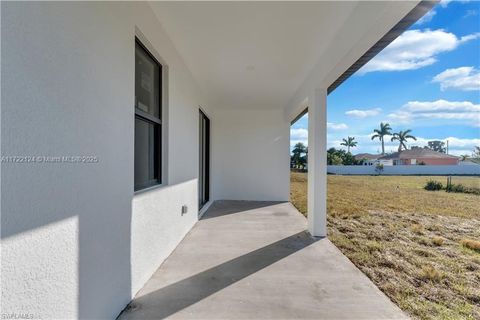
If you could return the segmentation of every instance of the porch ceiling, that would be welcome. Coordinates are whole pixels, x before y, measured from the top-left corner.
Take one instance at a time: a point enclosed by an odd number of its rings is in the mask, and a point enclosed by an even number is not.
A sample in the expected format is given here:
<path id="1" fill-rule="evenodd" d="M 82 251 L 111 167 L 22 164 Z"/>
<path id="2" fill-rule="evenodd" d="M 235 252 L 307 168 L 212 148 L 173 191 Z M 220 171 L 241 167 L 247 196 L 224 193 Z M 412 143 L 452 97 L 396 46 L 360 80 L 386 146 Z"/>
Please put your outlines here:
<path id="1" fill-rule="evenodd" d="M 320 74 L 315 76 L 324 86 L 328 86 L 360 57 L 412 9 L 419 1 L 369 1 L 365 2 L 343 1 L 322 1 L 315 2 L 150 2 L 151 6 L 182 57 L 211 104 L 215 107 L 230 108 L 284 108 L 312 70 Z"/>

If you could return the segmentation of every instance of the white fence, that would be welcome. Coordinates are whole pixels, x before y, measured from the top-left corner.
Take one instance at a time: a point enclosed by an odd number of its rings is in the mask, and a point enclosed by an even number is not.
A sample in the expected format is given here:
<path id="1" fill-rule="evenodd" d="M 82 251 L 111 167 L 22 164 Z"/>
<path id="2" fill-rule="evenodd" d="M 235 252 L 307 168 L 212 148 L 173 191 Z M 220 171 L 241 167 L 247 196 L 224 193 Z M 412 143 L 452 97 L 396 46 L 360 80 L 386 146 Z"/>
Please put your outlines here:
<path id="1" fill-rule="evenodd" d="M 384 166 L 384 170 L 380 172 L 381 175 L 480 175 L 480 165 L 463 166 L 459 165 L 399 165 L 397 166 Z M 348 175 L 374 175 L 379 174 L 375 170 L 375 166 L 346 166 L 330 165 L 326 167 L 329 174 Z"/>

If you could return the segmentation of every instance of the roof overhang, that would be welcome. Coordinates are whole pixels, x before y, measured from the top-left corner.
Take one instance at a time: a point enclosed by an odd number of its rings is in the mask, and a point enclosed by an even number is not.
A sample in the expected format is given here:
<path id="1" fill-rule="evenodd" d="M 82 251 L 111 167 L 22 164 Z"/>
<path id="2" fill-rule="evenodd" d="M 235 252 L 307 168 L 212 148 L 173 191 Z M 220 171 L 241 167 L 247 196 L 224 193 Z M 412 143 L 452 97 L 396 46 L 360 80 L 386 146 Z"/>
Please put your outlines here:
<path id="1" fill-rule="evenodd" d="M 399 36 L 412 25 L 427 13 L 439 0 L 430 1 L 426 0 L 419 3 L 403 18 L 366 52 L 339 77 L 330 85 L 328 87 L 328 93 L 330 93 L 338 87 L 342 83 L 357 71 Z"/>
<path id="2" fill-rule="evenodd" d="M 373 1 L 320 1 L 316 2 L 150 2 L 151 6 L 211 105 L 217 108 L 286 108 L 307 80 L 331 91 L 430 9 L 435 1 Z"/>

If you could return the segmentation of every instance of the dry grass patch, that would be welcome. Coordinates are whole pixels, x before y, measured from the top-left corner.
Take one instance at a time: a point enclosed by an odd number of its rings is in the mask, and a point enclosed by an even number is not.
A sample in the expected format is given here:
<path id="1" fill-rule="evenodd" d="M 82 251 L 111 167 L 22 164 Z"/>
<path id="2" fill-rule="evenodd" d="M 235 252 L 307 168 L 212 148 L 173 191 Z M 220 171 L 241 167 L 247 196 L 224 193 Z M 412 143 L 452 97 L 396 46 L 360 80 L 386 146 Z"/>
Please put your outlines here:
<path id="1" fill-rule="evenodd" d="M 419 224 L 413 224 L 411 227 L 411 231 L 416 234 L 420 234 L 419 235 L 423 234 L 423 230 L 424 230 L 423 226 Z"/>
<path id="2" fill-rule="evenodd" d="M 424 267 L 423 267 L 421 272 L 420 277 L 428 281 L 438 282 L 443 279 L 443 274 L 432 266 L 426 266 Z"/>
<path id="3" fill-rule="evenodd" d="M 442 246 L 444 242 L 444 239 L 442 237 L 434 236 L 432 239 L 432 244 L 436 246 Z"/>
<path id="4" fill-rule="evenodd" d="M 461 239 L 461 244 L 465 247 L 470 249 L 476 251 L 480 252 L 480 241 L 478 241 L 467 239 L 463 239 L 462 241 Z"/>
<path id="5" fill-rule="evenodd" d="M 422 188 L 429 177 L 402 177 L 366 176 L 360 177 L 328 176 L 328 235 L 330 240 L 389 297 L 393 301 L 414 319 L 480 319 L 480 252 L 468 246 L 480 238 L 480 214 L 478 207 L 480 199 L 478 195 L 426 191 Z M 306 214 L 306 173 L 293 173 L 292 178 L 292 185 L 291 201 L 302 213 Z M 462 178 L 473 184 L 480 181 L 478 178 Z"/>
<path id="6" fill-rule="evenodd" d="M 298 172 L 292 172 L 290 182 L 291 185 L 290 190 L 290 198 L 292 203 L 298 210 L 304 214 L 306 214 L 307 210 L 307 174 Z"/>
<path id="7" fill-rule="evenodd" d="M 479 199 L 479 195 L 458 193 L 448 193 L 444 191 L 433 192 L 422 189 L 426 182 L 432 178 L 440 180 L 447 178 L 438 177 L 416 176 L 328 176 L 328 211 L 330 215 L 338 214 L 367 213 L 372 210 L 377 211 L 438 215 L 443 216 L 452 216 L 468 218 L 477 215 Z M 480 177 L 453 177 L 454 182 L 469 186 L 480 184 Z M 298 175 L 307 176 L 303 172 Z"/>

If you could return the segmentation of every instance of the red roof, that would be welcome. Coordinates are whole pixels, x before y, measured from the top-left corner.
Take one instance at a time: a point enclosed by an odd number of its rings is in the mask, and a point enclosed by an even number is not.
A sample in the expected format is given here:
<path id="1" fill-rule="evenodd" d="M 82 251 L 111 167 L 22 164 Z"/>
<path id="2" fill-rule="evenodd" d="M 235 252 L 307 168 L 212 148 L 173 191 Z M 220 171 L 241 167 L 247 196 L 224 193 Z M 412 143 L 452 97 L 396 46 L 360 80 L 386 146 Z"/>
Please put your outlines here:
<path id="1" fill-rule="evenodd" d="M 364 159 L 371 160 L 375 160 L 381 157 L 383 155 L 379 154 L 361 153 L 354 156 L 356 160 L 360 160 Z"/>

